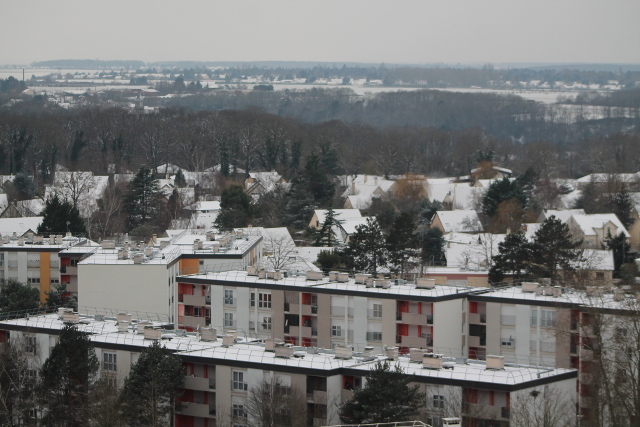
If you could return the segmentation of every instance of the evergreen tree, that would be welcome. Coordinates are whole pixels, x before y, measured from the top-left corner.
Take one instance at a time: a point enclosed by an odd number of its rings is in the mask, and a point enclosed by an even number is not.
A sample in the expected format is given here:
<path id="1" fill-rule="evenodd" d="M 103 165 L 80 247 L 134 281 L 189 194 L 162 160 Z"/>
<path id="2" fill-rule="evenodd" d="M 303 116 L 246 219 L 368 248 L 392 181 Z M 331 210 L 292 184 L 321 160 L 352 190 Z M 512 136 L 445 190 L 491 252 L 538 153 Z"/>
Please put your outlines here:
<path id="1" fill-rule="evenodd" d="M 297 177 L 292 180 L 291 188 L 288 197 L 288 201 L 285 207 L 284 224 L 292 226 L 297 229 L 304 229 L 307 225 L 317 205 L 311 194 L 307 191 L 305 182 L 298 177 Z"/>
<path id="2" fill-rule="evenodd" d="M 633 217 L 634 204 L 625 184 L 621 184 L 619 190 L 612 195 L 611 196 L 611 212 L 615 214 L 625 227 L 625 228 L 629 229 L 635 221 Z"/>
<path id="3" fill-rule="evenodd" d="M 511 233 L 506 236 L 504 241 L 500 242 L 498 246 L 499 253 L 493 257 L 493 262 L 489 272 L 489 279 L 491 283 L 499 283 L 503 281 L 505 275 L 509 273 L 513 275 L 514 282 L 519 282 L 528 275 L 529 267 L 531 260 L 531 246 L 523 232 L 519 232 Z"/>
<path id="4" fill-rule="evenodd" d="M 445 245 L 443 234 L 440 229 L 432 227 L 421 233 L 420 237 L 421 243 L 421 261 L 427 265 L 441 265 L 445 260 L 444 243 Z"/>
<path id="5" fill-rule="evenodd" d="M 68 307 L 77 308 L 77 296 L 73 295 L 68 291 L 65 283 L 61 283 L 56 285 L 55 285 L 53 289 L 45 293 L 47 297 L 45 304 L 48 307 L 59 307 L 63 306 Z"/>
<path id="6" fill-rule="evenodd" d="M 187 186 L 186 178 L 185 177 L 182 171 L 179 169 L 174 178 L 174 183 L 176 187 L 183 188 Z"/>
<path id="7" fill-rule="evenodd" d="M 575 242 L 573 241 L 568 225 L 563 223 L 553 215 L 543 222 L 538 230 L 535 234 L 533 242 L 531 246 L 531 263 L 530 271 L 534 276 L 538 277 L 557 278 L 557 270 L 574 271 L 574 263 L 581 259 L 581 255 L 576 249 L 581 245 L 581 241 Z"/>
<path id="8" fill-rule="evenodd" d="M 388 360 L 383 362 L 378 361 L 374 367 L 367 374 L 365 387 L 355 391 L 352 399 L 342 404 L 339 413 L 341 422 L 347 424 L 387 423 L 414 420 L 420 408 L 424 406 L 425 394 L 420 392 L 418 385 L 410 386 L 411 377 L 405 374 L 399 364 L 392 368 Z"/>
<path id="9" fill-rule="evenodd" d="M 489 187 L 482 200 L 482 212 L 488 217 L 493 217 L 497 213 L 498 207 L 501 203 L 512 199 L 516 199 L 522 208 L 526 208 L 527 204 L 527 197 L 522 188 L 517 181 L 511 181 L 505 177 L 503 179 L 494 181 Z"/>
<path id="10" fill-rule="evenodd" d="M 314 154 L 310 154 L 306 159 L 306 161 L 302 176 L 302 180 L 306 188 L 310 193 L 315 201 L 320 206 L 327 206 L 330 202 L 335 192 L 335 185 L 329 175 L 322 162 L 321 158 Z"/>
<path id="11" fill-rule="evenodd" d="M 162 201 L 163 195 L 158 186 L 158 181 L 153 175 L 151 170 L 145 167 L 142 167 L 131 182 L 127 186 L 127 191 L 124 197 L 124 211 L 128 214 L 127 223 L 129 231 L 145 224 L 150 223 L 154 224 L 159 220 L 164 221 Z"/>
<path id="12" fill-rule="evenodd" d="M 233 185 L 223 190 L 221 198 L 221 209 L 214 223 L 215 227 L 221 230 L 230 230 L 237 228 L 246 227 L 250 222 L 254 213 L 254 208 L 252 202 L 251 197 L 244 192 L 242 186 L 238 185 Z"/>
<path id="13" fill-rule="evenodd" d="M 59 342 L 51 351 L 40 371 L 42 398 L 43 420 L 45 425 L 76 427 L 84 426 L 91 410 L 90 405 L 90 386 L 99 368 L 99 363 L 88 335 L 72 325 L 67 325 L 61 330 Z"/>
<path id="14" fill-rule="evenodd" d="M 356 227 L 356 232 L 350 236 L 348 245 L 345 251 L 345 255 L 347 267 L 353 270 L 358 271 L 365 272 L 376 276 L 379 268 L 386 266 L 388 257 L 388 251 L 385 243 L 383 234 L 375 219 L 368 218 L 367 223 Z"/>
<path id="15" fill-rule="evenodd" d="M 155 341 L 152 345 L 143 350 L 137 362 L 132 366 L 130 374 L 125 380 L 120 399 L 125 418 L 130 426 L 163 426 L 173 422 L 175 401 L 179 395 L 184 383 L 184 374 L 180 358 Z"/>
<path id="16" fill-rule="evenodd" d="M 44 217 L 42 222 L 37 229 L 37 234 L 63 234 L 68 231 L 74 234 L 85 234 L 87 233 L 84 221 L 81 217 L 78 209 L 69 202 L 60 200 L 58 196 L 54 196 L 46 202 L 45 208 L 42 214 Z"/>
<path id="17" fill-rule="evenodd" d="M 414 234 L 415 228 L 415 224 L 411 215 L 403 211 L 396 219 L 393 224 L 386 239 L 386 243 L 389 254 L 389 263 L 393 273 L 402 275 L 410 269 L 411 265 L 411 261 L 416 255 L 418 243 Z"/>
<path id="18" fill-rule="evenodd" d="M 631 254 L 630 246 L 624 233 L 619 233 L 617 236 L 613 237 L 608 233 L 605 246 L 603 245 L 605 249 L 613 250 L 614 262 L 614 275 L 619 276 L 621 267 L 625 264 L 633 262 L 635 257 Z"/>
<path id="19" fill-rule="evenodd" d="M 336 218 L 336 214 L 332 207 L 330 206 L 325 215 L 325 219 L 321 227 L 318 231 L 317 229 L 314 246 L 320 246 L 333 247 L 337 243 L 333 233 L 332 228 L 334 225 L 338 225 L 343 222 Z"/>
<path id="20" fill-rule="evenodd" d="M 36 187 L 32 177 L 27 174 L 23 172 L 19 172 L 14 178 L 12 182 L 12 186 L 15 194 L 13 194 L 15 200 L 24 200 L 33 199 L 36 194 Z"/>
<path id="21" fill-rule="evenodd" d="M 23 310 L 35 309 L 40 306 L 40 294 L 38 289 L 30 286 L 30 285 L 21 283 L 14 279 L 5 279 L 0 282 L 0 314 Z"/>
<path id="22" fill-rule="evenodd" d="M 334 270 L 342 265 L 342 259 L 339 253 L 334 250 L 323 250 L 318 253 L 317 260 L 315 263 L 323 272 L 327 273 L 332 270 Z"/>

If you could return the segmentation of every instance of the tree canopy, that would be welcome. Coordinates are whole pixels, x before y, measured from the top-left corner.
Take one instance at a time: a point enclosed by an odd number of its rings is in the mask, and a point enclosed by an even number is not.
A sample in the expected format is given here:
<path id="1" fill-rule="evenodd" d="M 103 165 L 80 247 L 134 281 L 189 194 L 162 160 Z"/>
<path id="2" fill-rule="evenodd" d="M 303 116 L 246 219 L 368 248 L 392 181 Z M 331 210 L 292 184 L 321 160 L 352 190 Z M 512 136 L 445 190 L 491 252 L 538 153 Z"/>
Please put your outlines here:
<path id="1" fill-rule="evenodd" d="M 63 234 L 68 231 L 74 234 L 82 234 L 86 235 L 87 232 L 84 221 L 81 217 L 78 209 L 70 202 L 61 200 L 56 195 L 47 200 L 43 214 L 44 218 L 37 230 L 37 234 Z"/>
<path id="2" fill-rule="evenodd" d="M 221 230 L 230 230 L 237 228 L 246 227 L 250 222 L 254 214 L 254 208 L 252 202 L 251 197 L 244 192 L 242 186 L 238 185 L 233 185 L 223 190 L 220 204 L 221 210 L 214 223 L 215 227 Z"/>
<path id="3" fill-rule="evenodd" d="M 379 362 L 370 370 L 366 378 L 366 384 L 361 390 L 356 390 L 351 400 L 342 404 L 339 412 L 341 423 L 350 424 L 381 423 L 413 420 L 425 401 L 425 394 L 419 391 L 419 386 L 409 386 L 412 377 L 404 374 L 402 368 L 398 365 L 391 367 L 389 361 Z"/>
<path id="4" fill-rule="evenodd" d="M 387 264 L 388 256 L 388 250 L 384 240 L 384 236 L 375 219 L 368 218 L 366 224 L 360 225 L 356 227 L 356 232 L 350 236 L 348 245 L 344 252 L 345 259 L 347 267 L 355 271 L 365 272 L 376 276 L 379 268 L 383 267 Z"/>
<path id="5" fill-rule="evenodd" d="M 132 367 L 129 375 L 125 380 L 120 399 L 123 411 L 131 426 L 151 426 L 156 427 L 164 425 L 174 416 L 174 403 L 179 394 L 184 382 L 184 374 L 180 358 L 167 349 L 156 342 L 142 351 L 138 360 Z"/>
<path id="6" fill-rule="evenodd" d="M 39 289 L 29 286 L 31 285 L 21 283 L 14 279 L 7 279 L 0 281 L 0 312 L 8 313 L 8 312 L 32 309 L 38 308 L 40 304 L 40 294 Z"/>
<path id="7" fill-rule="evenodd" d="M 142 167 L 135 176 L 133 180 L 127 185 L 127 191 L 124 196 L 124 209 L 128 216 L 127 220 L 129 229 L 132 230 L 143 225 L 151 223 L 155 225 L 164 221 L 162 200 L 163 196 L 158 186 L 158 181 L 153 175 L 152 171 L 146 167 Z"/>

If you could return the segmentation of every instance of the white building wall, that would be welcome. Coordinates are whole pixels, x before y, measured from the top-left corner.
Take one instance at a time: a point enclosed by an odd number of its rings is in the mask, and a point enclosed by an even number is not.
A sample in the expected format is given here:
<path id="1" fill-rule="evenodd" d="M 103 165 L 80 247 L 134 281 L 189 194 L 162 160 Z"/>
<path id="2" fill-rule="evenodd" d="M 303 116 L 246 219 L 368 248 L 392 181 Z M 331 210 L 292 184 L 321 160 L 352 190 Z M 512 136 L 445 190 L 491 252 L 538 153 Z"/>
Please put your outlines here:
<path id="1" fill-rule="evenodd" d="M 28 253 L 26 252 L 17 252 L 18 266 L 18 281 L 22 282 L 23 283 L 27 282 L 28 277 L 27 272 L 27 267 Z"/>
<path id="2" fill-rule="evenodd" d="M 462 318 L 462 314 L 466 300 L 462 298 L 434 303 L 433 340 L 433 344 L 437 351 L 448 353 L 454 356 L 463 354 L 462 341 L 463 327 Z"/>
<path id="3" fill-rule="evenodd" d="M 338 425 L 339 423 L 338 406 L 341 401 L 342 386 L 341 375 L 335 375 L 327 377 L 327 425 Z"/>
<path id="4" fill-rule="evenodd" d="M 356 348 L 361 349 L 365 346 L 367 342 L 366 338 L 367 328 L 367 316 L 368 302 L 366 297 L 354 297 L 354 314 L 353 319 L 354 343 Z"/>
<path id="5" fill-rule="evenodd" d="M 250 288 L 239 287 L 235 290 L 234 294 L 236 298 L 236 319 L 237 325 L 236 327 L 238 331 L 249 331 L 249 321 L 250 299 Z M 256 293 L 256 306 L 258 303 L 257 298 L 259 297 Z"/>
<path id="6" fill-rule="evenodd" d="M 530 353 L 530 344 L 531 336 L 530 315 L 531 307 L 528 305 L 522 305 L 518 304 L 515 308 L 516 323 L 515 328 L 516 339 L 515 346 L 515 353 L 519 363 L 529 363 L 528 356 Z"/>
<path id="7" fill-rule="evenodd" d="M 79 307 L 92 307 L 116 310 L 123 310 L 133 313 L 137 312 L 160 313 L 170 317 L 174 309 L 171 303 L 170 286 L 168 286 L 169 273 L 166 265 L 134 264 L 78 264 L 78 271 L 79 280 L 78 299 Z"/>
<path id="8" fill-rule="evenodd" d="M 224 311 L 223 307 L 224 295 L 224 287 L 220 286 L 210 286 L 211 296 L 211 324 L 213 327 L 220 328 L 224 325 Z"/>

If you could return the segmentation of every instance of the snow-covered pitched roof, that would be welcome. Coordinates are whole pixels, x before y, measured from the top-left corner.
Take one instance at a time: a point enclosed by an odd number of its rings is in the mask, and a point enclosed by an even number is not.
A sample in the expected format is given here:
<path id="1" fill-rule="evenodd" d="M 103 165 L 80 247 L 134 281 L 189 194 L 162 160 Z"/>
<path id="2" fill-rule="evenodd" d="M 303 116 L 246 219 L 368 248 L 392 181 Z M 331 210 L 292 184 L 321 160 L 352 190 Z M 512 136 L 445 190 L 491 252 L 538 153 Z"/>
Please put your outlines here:
<path id="1" fill-rule="evenodd" d="M 548 209 L 542 211 L 538 219 L 539 222 L 542 222 L 549 217 L 554 216 L 562 222 L 566 223 L 572 215 L 584 215 L 585 213 L 583 209 L 576 209 L 556 210 Z"/>
<path id="2" fill-rule="evenodd" d="M 356 232 L 357 227 L 361 225 L 366 225 L 369 218 L 375 220 L 375 217 L 353 217 L 343 220 L 345 221 L 340 224 L 340 228 L 346 233 L 350 235 Z"/>
<path id="3" fill-rule="evenodd" d="M 0 235 L 4 236 L 7 235 L 11 235 L 15 232 L 19 237 L 26 233 L 30 231 L 36 232 L 38 227 L 41 223 L 43 219 L 42 215 L 37 217 L 9 218 L 0 218 Z"/>
<path id="4" fill-rule="evenodd" d="M 359 209 L 334 209 L 334 215 L 335 219 L 341 221 L 345 221 L 354 218 L 363 218 Z M 324 224 L 328 210 L 317 209 L 314 212 L 320 225 Z"/>
<path id="5" fill-rule="evenodd" d="M 617 174 L 599 173 L 593 173 L 595 174 L 590 174 L 577 179 L 577 182 L 585 184 L 592 181 L 601 183 L 606 182 L 613 178 L 621 182 L 635 182 L 638 178 L 640 173 L 621 173 Z"/>
<path id="6" fill-rule="evenodd" d="M 615 214 L 610 213 L 608 214 L 576 214 L 571 216 L 586 236 L 595 235 L 597 234 L 595 230 L 600 229 L 608 222 L 610 222 L 618 228 L 618 234 L 622 231 L 627 238 L 631 236 Z"/>
<path id="7" fill-rule="evenodd" d="M 345 205 L 349 204 L 352 209 L 360 210 L 358 209 L 366 209 L 370 207 L 372 202 L 372 196 L 349 195 L 351 196 L 347 196 L 347 200 L 345 201 Z"/>
<path id="8" fill-rule="evenodd" d="M 197 201 L 193 209 L 199 212 L 205 212 L 218 211 L 221 209 L 220 205 L 220 201 Z"/>
<path id="9" fill-rule="evenodd" d="M 463 267 L 475 269 L 488 269 L 491 263 L 491 258 L 499 252 L 498 244 L 505 239 L 506 234 L 500 234 L 482 233 L 478 234 L 458 233 L 448 233 L 444 237 L 447 243 L 445 250 L 447 262 L 447 267 Z"/>
<path id="10" fill-rule="evenodd" d="M 436 215 L 439 219 L 444 229 L 444 233 L 455 232 L 473 232 L 477 231 L 476 227 L 480 226 L 480 220 L 475 210 L 454 210 L 452 211 L 437 211 Z"/>
<path id="11" fill-rule="evenodd" d="M 584 249 L 580 260 L 573 263 L 573 268 L 584 270 L 599 270 L 612 271 L 615 269 L 613 251 L 609 250 Z"/>

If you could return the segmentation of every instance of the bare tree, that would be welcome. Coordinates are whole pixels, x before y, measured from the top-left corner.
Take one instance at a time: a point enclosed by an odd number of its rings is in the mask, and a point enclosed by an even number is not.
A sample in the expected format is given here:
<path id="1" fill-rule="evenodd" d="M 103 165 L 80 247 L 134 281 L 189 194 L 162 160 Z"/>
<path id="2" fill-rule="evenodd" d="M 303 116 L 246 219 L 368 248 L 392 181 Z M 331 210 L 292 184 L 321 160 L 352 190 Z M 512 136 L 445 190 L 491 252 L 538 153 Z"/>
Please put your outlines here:
<path id="1" fill-rule="evenodd" d="M 247 398 L 244 403 L 245 409 L 252 427 L 294 427 L 306 425 L 306 395 L 295 387 L 284 384 L 283 379 L 276 375 L 264 379 L 254 387 L 249 390 Z"/>
<path id="2" fill-rule="evenodd" d="M 510 425 L 521 427 L 562 427 L 575 425 L 575 402 L 565 396 L 567 395 L 556 387 L 547 385 L 533 390 L 525 393 L 520 393 L 512 400 L 509 413 Z"/>
<path id="3" fill-rule="evenodd" d="M 54 181 L 54 186 L 59 197 L 69 201 L 76 207 L 80 208 L 80 204 L 87 199 L 89 199 L 91 190 L 95 187 L 95 183 L 93 173 L 89 172 L 57 172 Z"/>
<path id="4" fill-rule="evenodd" d="M 281 234 L 275 231 L 266 231 L 263 236 L 263 252 L 265 256 L 265 267 L 274 270 L 283 270 L 295 264 L 297 257 L 297 253 L 295 245 L 285 228 Z"/>
<path id="5" fill-rule="evenodd" d="M 8 342 L 0 346 L 0 425 L 7 426 L 35 425 L 36 411 L 36 397 L 35 392 L 37 380 L 36 374 L 38 368 L 36 363 L 37 357 L 28 356 L 25 352 L 25 347 L 31 344 L 23 337 L 13 338 Z M 37 346 L 32 347 L 37 351 Z"/>

